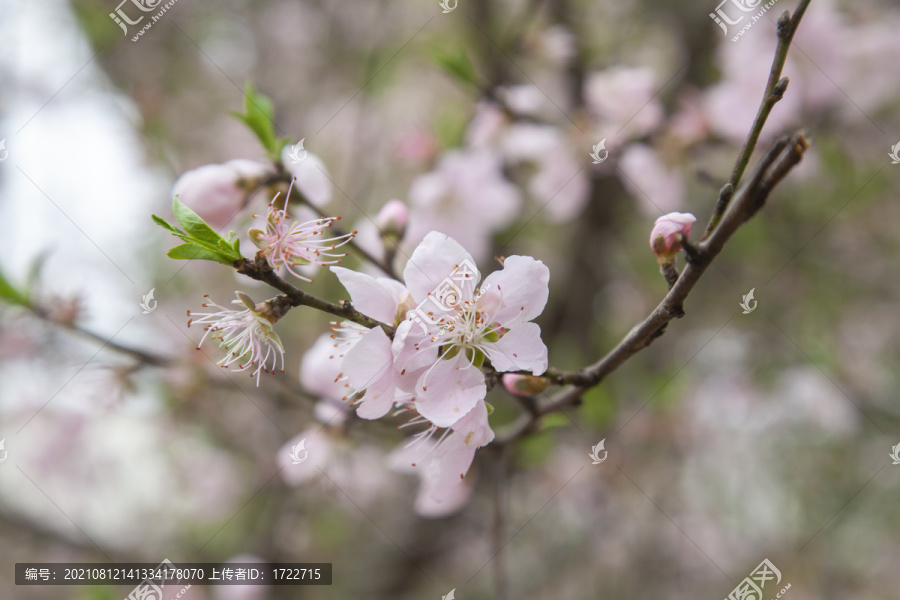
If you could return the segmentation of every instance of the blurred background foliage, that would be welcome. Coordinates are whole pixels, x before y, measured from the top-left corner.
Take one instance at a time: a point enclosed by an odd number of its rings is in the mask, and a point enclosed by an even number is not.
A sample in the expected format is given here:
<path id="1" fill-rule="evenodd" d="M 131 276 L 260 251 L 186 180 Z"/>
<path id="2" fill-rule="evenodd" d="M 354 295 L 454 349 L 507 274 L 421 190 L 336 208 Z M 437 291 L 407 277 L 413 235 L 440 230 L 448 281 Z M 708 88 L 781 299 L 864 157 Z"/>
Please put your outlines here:
<path id="1" fill-rule="evenodd" d="M 230 111 L 241 109 L 246 81 L 273 99 L 277 134 L 300 140 L 327 164 L 336 188 L 328 211 L 360 224 L 391 198 L 406 200 L 411 182 L 466 139 L 478 103 L 517 85 L 537 86 L 543 107 L 522 121 L 547 122 L 562 131 L 589 180 L 589 198 L 576 219 L 552 223 L 533 200 L 491 238 L 491 254 L 531 254 L 551 267 L 551 296 L 540 322 L 554 367 L 579 368 L 605 353 L 661 300 L 666 288 L 646 241 L 654 216 L 618 167 L 615 145 L 609 163 L 593 168 L 587 155 L 590 145 L 620 132 L 598 129 L 584 98 L 587 75 L 618 66 L 651 69 L 662 123 L 627 142 L 650 146 L 684 189 L 671 209 L 692 212 L 704 223 L 741 144 L 700 118 L 697 136 L 678 137 L 675 119 L 699 110 L 715 86 L 756 77 L 733 119 L 749 124 L 774 50 L 768 17 L 734 45 L 711 22 L 712 1 L 460 0 L 457 11 L 442 15 L 437 1 L 335 0 L 181 0 L 135 43 L 111 22 L 109 1 L 73 0 L 34 9 L 12 1 L 4 10 L 43 10 L 42 25 L 58 40 L 52 50 L 92 59 L 92 80 L 69 87 L 51 102 L 65 107 L 78 92 L 124 126 L 139 168 L 153 177 L 114 186 L 97 177 L 80 183 L 104 191 L 85 215 L 138 205 L 120 221 L 131 237 L 108 253 L 141 274 L 139 286 L 98 299 L 111 266 L 65 261 L 70 234 L 42 230 L 10 182 L 21 175 L 3 164 L 3 225 L 10 258 L 0 261 L 15 286 L 33 254 L 16 250 L 14 229 L 54 240 L 39 292 L 57 306 L 80 295 L 79 323 L 107 337 L 118 332 L 108 315 L 137 313 L 145 325 L 128 325 L 126 343 L 175 358 L 172 368 L 134 367 L 134 361 L 7 305 L 1 311 L 0 424 L 13 460 L 0 467 L 0 552 L 7 561 L 222 561 L 237 557 L 334 563 L 334 585 L 328 588 L 194 588 L 190 599 L 437 598 L 453 587 L 461 599 L 497 598 L 496 577 L 505 577 L 510 598 L 722 598 L 766 556 L 781 569 L 792 600 L 897 597 L 900 471 L 886 455 L 900 440 L 898 278 L 899 169 L 885 155 L 899 137 L 897 41 L 900 12 L 891 1 L 813 2 L 785 72 L 793 81 L 762 142 L 801 126 L 814 143 L 810 154 L 756 217 L 733 238 L 662 338 L 586 395 L 578 409 L 544 418 L 540 431 L 505 449 L 490 447 L 478 452 L 476 493 L 459 515 L 425 520 L 412 512 L 415 480 L 388 471 L 384 455 L 403 439 L 392 422 L 352 420 L 335 434 L 336 473 L 294 488 L 280 480 L 275 456 L 285 442 L 312 422 L 313 399 L 297 381 L 299 358 L 328 327 L 328 316 L 295 309 L 279 325 L 289 361 L 285 374 L 253 381 L 216 371 L 217 349 L 192 350 L 199 337 L 182 316 L 208 293 L 222 302 L 238 287 L 260 300 L 271 292 L 214 264 L 178 264 L 163 257 L 171 241 L 149 221 L 150 212 L 170 216 L 170 182 L 187 169 L 237 158 L 263 159 L 264 149 Z M 122 598 L 128 589 L 14 587 L 10 567 L 0 570 L 4 598 Z M 519 415 L 519 404 L 498 388 L 489 394 L 495 429 Z M 25 74 L 10 75 L 11 96 L 51 97 Z M 346 295 L 335 278 L 323 272 L 308 289 L 334 301 Z M 160 310 L 146 317 L 137 312 L 138 297 L 155 286 Z M 604 438 L 610 460 L 594 467 L 586 454 Z M 74 268 L 80 281 L 58 290 L 52 273 Z M 754 287 L 759 309 L 745 316 L 737 303 Z M 31 150 L 53 180 L 56 157 Z M 637 115 L 646 107 L 623 91 L 626 113 Z M 72 152 L 67 163 L 97 163 L 91 152 Z M 519 186 L 528 174 L 510 167 L 505 174 Z M 498 489 L 502 531 L 496 538 Z"/>

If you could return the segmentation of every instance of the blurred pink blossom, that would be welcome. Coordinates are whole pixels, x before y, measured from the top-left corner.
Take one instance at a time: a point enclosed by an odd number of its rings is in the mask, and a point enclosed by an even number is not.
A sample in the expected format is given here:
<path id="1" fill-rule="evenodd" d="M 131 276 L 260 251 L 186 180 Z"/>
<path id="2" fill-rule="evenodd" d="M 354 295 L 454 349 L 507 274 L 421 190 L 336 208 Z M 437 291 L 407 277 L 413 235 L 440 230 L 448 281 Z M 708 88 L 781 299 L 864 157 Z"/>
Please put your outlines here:
<path id="1" fill-rule="evenodd" d="M 466 131 L 466 142 L 471 148 L 493 147 L 497 142 L 501 134 L 509 123 L 511 118 L 494 102 L 482 100 L 475 105 L 475 112 Z"/>
<path id="2" fill-rule="evenodd" d="M 299 163 L 295 163 L 290 155 L 291 146 L 285 146 L 282 153 L 282 162 L 294 179 L 297 190 L 313 205 L 321 208 L 330 202 L 333 192 L 333 185 L 325 165 L 319 157 L 309 151 Z"/>
<path id="3" fill-rule="evenodd" d="M 375 223 L 383 235 L 394 236 L 398 238 L 402 238 L 405 232 L 408 220 L 409 211 L 406 205 L 400 200 L 394 199 L 387 202 L 380 210 L 375 218 Z"/>
<path id="4" fill-rule="evenodd" d="M 192 209 L 212 226 L 218 228 L 224 228 L 242 209 L 249 192 L 256 188 L 264 178 L 274 172 L 273 165 L 248 159 L 235 159 L 222 164 L 213 164 L 202 166 L 184 173 L 174 183 L 172 192 L 179 200 Z"/>
<path id="5" fill-rule="evenodd" d="M 619 168 L 624 175 L 623 184 L 636 199 L 641 212 L 647 217 L 676 210 L 682 206 L 685 192 L 683 178 L 677 169 L 667 167 L 656 150 L 644 144 L 634 144 L 626 148 L 619 161 Z"/>
<path id="6" fill-rule="evenodd" d="M 468 500 L 474 484 L 466 478 L 477 448 L 485 446 L 494 439 L 494 434 L 489 425 L 487 407 L 480 401 L 468 414 L 457 422 L 436 442 L 429 439 L 418 439 L 394 451 L 389 457 L 389 464 L 396 470 L 419 475 L 421 483 L 415 503 L 415 511 L 422 516 L 432 518 L 447 516 L 459 510 Z"/>
<path id="7" fill-rule="evenodd" d="M 584 95 L 586 104 L 595 122 L 594 130 L 602 137 L 614 139 L 617 143 L 646 135 L 661 124 L 663 117 L 663 108 L 657 96 L 659 91 L 653 71 L 648 68 L 634 68 L 622 66 L 615 66 L 602 71 L 590 74 L 585 82 Z"/>
<path id="8" fill-rule="evenodd" d="M 457 239 L 475 256 L 483 258 L 488 255 L 491 244 L 491 235 L 509 225 L 516 217 L 521 204 L 519 190 L 502 175 L 502 158 L 495 152 L 485 149 L 450 150 L 441 157 L 435 170 L 418 177 L 412 182 L 409 192 L 410 209 L 409 224 L 404 246 L 415 247 L 429 231 L 440 229 Z"/>
<path id="9" fill-rule="evenodd" d="M 550 383 L 548 379 L 526 375 L 508 373 L 503 375 L 502 382 L 507 391 L 514 395 L 526 397 L 533 396 L 546 390 Z"/>
<path id="10" fill-rule="evenodd" d="M 439 152 L 439 146 L 433 135 L 417 130 L 404 134 L 396 143 L 394 151 L 397 157 L 401 160 L 410 163 L 424 163 L 429 161 Z"/>
<path id="11" fill-rule="evenodd" d="M 286 442 L 277 452 L 276 461 L 280 469 L 281 477 L 288 485 L 298 486 L 319 478 L 322 472 L 327 470 L 329 464 L 337 453 L 336 443 L 328 429 L 318 423 L 314 423 Z"/>
<path id="12" fill-rule="evenodd" d="M 589 185 L 588 173 L 583 168 L 581 161 L 574 153 L 572 143 L 563 130 L 553 126 L 522 122 L 511 124 L 502 140 L 502 151 L 510 163 L 532 163 L 537 169 L 528 181 L 528 188 L 539 208 L 553 222 L 569 221 L 581 213 L 588 199 Z"/>

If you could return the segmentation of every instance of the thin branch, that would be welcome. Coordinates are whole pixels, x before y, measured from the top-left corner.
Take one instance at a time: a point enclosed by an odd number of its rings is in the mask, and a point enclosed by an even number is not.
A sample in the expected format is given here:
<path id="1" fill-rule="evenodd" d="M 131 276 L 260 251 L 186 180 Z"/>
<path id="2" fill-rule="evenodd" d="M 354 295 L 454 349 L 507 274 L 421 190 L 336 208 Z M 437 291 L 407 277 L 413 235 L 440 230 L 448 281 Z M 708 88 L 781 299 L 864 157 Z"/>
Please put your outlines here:
<path id="1" fill-rule="evenodd" d="M 559 385 L 570 385 L 548 401 L 539 405 L 534 412 L 535 418 L 576 404 L 585 390 L 598 384 L 631 357 L 648 346 L 663 333 L 670 320 L 684 316 L 684 302 L 705 271 L 722 250 L 730 237 L 763 206 L 772 190 L 801 159 L 809 145 L 801 131 L 792 136 L 779 138 L 757 165 L 748 182 L 734 195 L 733 200 L 708 239 L 692 246 L 691 258 L 675 284 L 649 316 L 631 330 L 616 347 L 594 364 L 576 371 L 549 370 L 545 375 Z M 515 422 L 497 436 L 495 443 L 505 444 L 533 428 L 533 419 L 524 419 Z"/>
<path id="2" fill-rule="evenodd" d="M 350 301 L 342 301 L 338 304 L 334 304 L 307 293 L 295 287 L 280 277 L 260 252 L 253 261 L 245 258 L 234 262 L 234 267 L 240 273 L 267 284 L 282 292 L 283 296 L 276 297 L 270 301 L 274 305 L 281 304 L 292 307 L 307 306 L 359 324 L 368 328 L 381 327 L 389 337 L 393 337 L 395 331 L 393 327 L 371 318 L 354 309 Z"/>
<path id="3" fill-rule="evenodd" d="M 634 354 L 652 343 L 656 333 L 671 320 L 684 315 L 683 304 L 702 275 L 721 251 L 729 238 L 762 207 L 772 190 L 794 165 L 798 164 L 809 145 L 801 131 L 790 137 L 785 136 L 779 139 L 760 161 L 748 183 L 735 194 L 719 225 L 707 239 L 693 246 L 692 258 L 671 290 L 649 316 L 629 332 L 619 345 L 593 365 L 574 372 L 548 371 L 548 375 L 558 384 L 572 384 L 589 387 L 595 385 Z"/>
<path id="4" fill-rule="evenodd" d="M 728 183 L 734 190 L 738 187 L 770 113 L 777 102 L 781 100 L 788 86 L 789 79 L 781 76 L 789 49 L 800 22 L 811 0 L 801 0 L 793 16 L 786 10 L 777 21 L 777 35 L 778 41 L 765 92 L 750 132 L 740 151 Z M 703 235 L 705 240 L 717 225 L 729 202 L 731 196 L 725 197 L 726 191 L 724 187 L 719 201 Z"/>
<path id="5" fill-rule="evenodd" d="M 32 314 L 44 321 L 96 342 L 117 352 L 137 359 L 141 364 L 158 367 L 165 367 L 172 363 L 171 359 L 115 342 L 89 330 L 83 328 L 76 323 L 54 319 L 48 311 L 37 305 L 29 305 L 28 308 Z"/>
<path id="6" fill-rule="evenodd" d="M 764 205 L 772 190 L 802 158 L 809 145 L 802 132 L 779 138 L 760 160 L 747 183 L 739 185 L 766 121 L 774 105 L 783 97 L 789 81 L 781 76 L 790 45 L 810 0 L 801 0 L 793 18 L 786 10 L 778 20 L 778 42 L 765 93 L 751 130 L 738 156 L 729 182 L 722 188 L 702 239 L 697 245 L 682 239 L 687 261 L 685 269 L 670 286 L 668 293 L 650 315 L 637 325 L 609 352 L 594 364 L 576 371 L 563 371 L 551 368 L 544 376 L 565 387 L 547 400 L 535 404 L 532 410 L 525 412 L 497 433 L 493 444 L 505 445 L 534 430 L 540 417 L 578 404 L 585 390 L 598 384 L 608 375 L 663 334 L 671 320 L 684 316 L 684 302 L 700 278 L 733 234 Z"/>

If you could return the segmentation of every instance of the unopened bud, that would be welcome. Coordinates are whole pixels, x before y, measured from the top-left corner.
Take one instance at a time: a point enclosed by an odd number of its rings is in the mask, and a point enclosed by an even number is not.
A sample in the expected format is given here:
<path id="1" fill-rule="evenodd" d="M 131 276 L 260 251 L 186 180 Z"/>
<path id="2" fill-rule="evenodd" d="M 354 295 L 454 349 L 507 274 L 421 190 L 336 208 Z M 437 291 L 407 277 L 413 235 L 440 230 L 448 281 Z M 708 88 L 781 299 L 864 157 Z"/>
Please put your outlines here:
<path id="1" fill-rule="evenodd" d="M 508 373 L 502 376 L 503 386 L 512 394 L 525 397 L 533 396 L 542 392 L 548 388 L 550 384 L 549 380 L 545 378 L 528 375 L 523 375 Z"/>
<path id="2" fill-rule="evenodd" d="M 668 264 L 674 261 L 674 257 L 682 248 L 677 234 L 681 234 L 685 239 L 689 239 L 692 225 L 697 220 L 692 214 L 673 212 L 658 218 L 655 223 L 650 236 L 650 246 L 660 265 Z"/>
<path id="3" fill-rule="evenodd" d="M 408 208 L 404 203 L 397 199 L 393 199 L 386 203 L 381 209 L 376 217 L 375 222 L 383 237 L 390 237 L 398 240 L 402 238 L 405 232 L 408 218 Z"/>

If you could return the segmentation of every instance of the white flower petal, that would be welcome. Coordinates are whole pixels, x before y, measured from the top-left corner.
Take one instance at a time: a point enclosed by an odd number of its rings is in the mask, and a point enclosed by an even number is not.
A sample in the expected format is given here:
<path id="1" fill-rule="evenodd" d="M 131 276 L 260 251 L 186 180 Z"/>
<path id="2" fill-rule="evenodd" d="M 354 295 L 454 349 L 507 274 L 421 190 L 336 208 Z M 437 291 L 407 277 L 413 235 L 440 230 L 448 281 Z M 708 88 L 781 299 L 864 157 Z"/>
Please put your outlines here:
<path id="1" fill-rule="evenodd" d="M 300 163 L 294 164 L 290 158 L 291 146 L 286 146 L 282 154 L 282 160 L 285 166 L 296 179 L 295 188 L 312 204 L 317 207 L 321 207 L 330 202 L 333 193 L 332 184 L 327 169 L 321 159 L 312 153 L 308 153 Z"/>
<path id="2" fill-rule="evenodd" d="M 441 518 L 449 516 L 461 510 L 468 502 L 474 489 L 474 482 L 467 479 L 460 482 L 446 490 L 440 490 L 444 493 L 436 491 L 423 483 L 417 494 L 414 505 L 414 511 L 420 516 L 426 518 Z M 440 496 L 440 500 L 436 500 L 436 496 Z"/>
<path id="3" fill-rule="evenodd" d="M 517 325 L 502 336 L 496 343 L 483 345 L 493 367 L 501 372 L 510 371 L 530 370 L 535 375 L 540 375 L 546 372 L 548 364 L 548 351 L 541 339 L 540 327 L 533 323 L 525 323 Z"/>
<path id="4" fill-rule="evenodd" d="M 426 235 L 414 252 L 404 270 L 404 279 L 412 297 L 417 304 L 427 301 L 429 294 L 437 292 L 447 278 L 451 277 L 457 270 L 465 265 L 471 270 L 475 271 L 473 286 L 477 284 L 480 278 L 471 255 L 455 240 L 444 234 L 433 231 Z M 425 306 L 433 304 L 429 300 Z"/>
<path id="5" fill-rule="evenodd" d="M 359 272 L 333 265 L 330 269 L 338 278 L 350 295 L 354 307 L 365 315 L 387 324 L 394 324 L 398 307 L 400 293 L 405 289 L 401 283 L 385 278 L 378 278 Z"/>
<path id="6" fill-rule="evenodd" d="M 339 400 L 347 394 L 344 381 L 336 381 L 341 371 L 341 360 L 337 355 L 338 351 L 335 347 L 335 341 L 330 335 L 326 334 L 319 337 L 311 348 L 305 353 L 301 362 L 299 375 L 300 381 L 304 388 L 311 393 L 321 397 Z"/>
<path id="7" fill-rule="evenodd" d="M 483 373 L 475 367 L 469 367 L 466 358 L 462 353 L 454 359 L 448 360 L 441 359 L 420 378 L 416 388 L 416 400 L 415 405 L 419 413 L 438 427 L 449 427 L 466 415 L 486 394 L 486 386 Z"/>
<path id="8" fill-rule="evenodd" d="M 380 327 L 375 327 L 367 332 L 346 354 L 342 363 L 342 367 L 352 386 L 358 390 L 366 389 L 388 373 L 393 363 L 393 356 L 391 350 L 391 340 Z"/>
<path id="9" fill-rule="evenodd" d="M 483 302 L 496 302 L 499 297 L 500 308 L 496 314 L 492 315 L 493 321 L 505 326 L 514 323 L 529 321 L 540 315 L 546 304 L 549 294 L 549 270 L 542 262 L 526 256 L 511 256 L 505 259 L 503 269 L 490 274 L 486 279 L 482 288 L 486 290 Z"/>
<path id="10" fill-rule="evenodd" d="M 396 389 L 394 382 L 392 377 L 385 376 L 366 389 L 365 393 L 357 410 L 357 415 L 362 418 L 372 420 L 380 418 L 386 415 L 393 407 Z"/>

